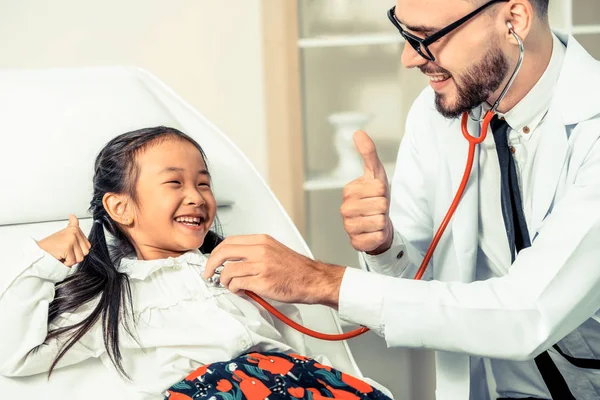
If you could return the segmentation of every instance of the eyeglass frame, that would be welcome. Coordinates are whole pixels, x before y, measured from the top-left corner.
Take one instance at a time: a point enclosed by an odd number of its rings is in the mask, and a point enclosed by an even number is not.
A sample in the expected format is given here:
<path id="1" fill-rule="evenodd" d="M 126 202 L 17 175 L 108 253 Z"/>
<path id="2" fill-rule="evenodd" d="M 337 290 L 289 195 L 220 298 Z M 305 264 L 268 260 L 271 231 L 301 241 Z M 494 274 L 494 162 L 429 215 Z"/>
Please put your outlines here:
<path id="1" fill-rule="evenodd" d="M 429 61 L 434 62 L 435 58 L 431 52 L 428 46 L 437 41 L 457 28 L 490 6 L 500 2 L 508 2 L 511 0 L 491 0 L 460 19 L 441 29 L 429 36 L 425 38 L 418 37 L 408 32 L 401 26 L 401 22 L 395 17 L 395 10 L 396 6 L 394 6 L 388 11 L 387 15 L 391 22 L 398 30 L 400 34 L 411 46 L 422 57 Z M 422 53 L 421 46 L 426 50 L 427 54 Z"/>

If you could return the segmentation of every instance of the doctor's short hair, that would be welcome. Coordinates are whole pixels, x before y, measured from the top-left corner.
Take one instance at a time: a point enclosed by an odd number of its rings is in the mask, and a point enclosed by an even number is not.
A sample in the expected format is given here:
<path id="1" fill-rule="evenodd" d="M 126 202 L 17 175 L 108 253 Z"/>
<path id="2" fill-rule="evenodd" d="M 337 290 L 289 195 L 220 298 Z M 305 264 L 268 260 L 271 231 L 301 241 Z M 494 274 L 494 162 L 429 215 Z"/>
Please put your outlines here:
<path id="1" fill-rule="evenodd" d="M 545 20 L 548 18 L 548 14 L 549 4 L 550 0 L 530 0 L 531 3 L 538 15 L 541 19 Z"/>
<path id="2" fill-rule="evenodd" d="M 528 0 L 531 4 L 539 18 L 543 21 L 548 21 L 548 14 L 549 4 L 550 0 Z M 469 0 L 479 5 L 485 4 L 491 0 Z"/>

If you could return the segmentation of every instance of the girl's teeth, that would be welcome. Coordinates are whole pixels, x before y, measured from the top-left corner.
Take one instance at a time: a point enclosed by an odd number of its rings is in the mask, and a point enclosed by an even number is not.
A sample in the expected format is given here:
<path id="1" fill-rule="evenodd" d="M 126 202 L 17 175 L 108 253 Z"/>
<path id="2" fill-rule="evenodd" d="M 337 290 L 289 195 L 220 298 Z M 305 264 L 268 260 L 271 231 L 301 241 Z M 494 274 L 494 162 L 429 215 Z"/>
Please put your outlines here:
<path id="1" fill-rule="evenodd" d="M 186 217 L 179 217 L 181 218 L 176 218 L 176 221 L 182 223 L 189 225 L 199 225 L 201 221 L 200 222 L 200 218 Z"/>

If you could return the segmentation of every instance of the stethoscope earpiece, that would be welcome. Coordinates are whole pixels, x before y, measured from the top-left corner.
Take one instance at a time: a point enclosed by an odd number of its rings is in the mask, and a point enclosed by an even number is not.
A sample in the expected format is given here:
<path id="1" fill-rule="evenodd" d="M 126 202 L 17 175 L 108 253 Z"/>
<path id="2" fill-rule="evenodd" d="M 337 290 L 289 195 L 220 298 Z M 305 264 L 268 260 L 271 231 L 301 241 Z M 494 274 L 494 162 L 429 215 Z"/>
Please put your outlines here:
<path id="1" fill-rule="evenodd" d="M 510 21 L 506 21 L 506 25 L 509 29 L 509 30 L 513 31 L 514 29 L 512 23 Z"/>

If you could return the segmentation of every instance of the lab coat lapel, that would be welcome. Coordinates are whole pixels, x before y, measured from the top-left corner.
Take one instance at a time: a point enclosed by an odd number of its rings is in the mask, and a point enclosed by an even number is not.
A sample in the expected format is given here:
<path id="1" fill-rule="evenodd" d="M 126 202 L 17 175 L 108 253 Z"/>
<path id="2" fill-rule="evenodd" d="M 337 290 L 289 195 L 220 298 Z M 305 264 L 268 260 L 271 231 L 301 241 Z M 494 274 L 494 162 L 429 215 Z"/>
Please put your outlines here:
<path id="1" fill-rule="evenodd" d="M 558 105 L 558 113 L 562 114 L 562 118 L 565 126 L 573 125 L 591 118 L 597 114 L 598 94 L 600 90 L 600 62 L 596 60 L 571 36 L 566 36 L 556 33 L 559 38 L 567 47 L 564 64 L 558 81 L 556 94 L 554 95 L 555 101 Z"/>
<path id="2" fill-rule="evenodd" d="M 559 78 L 551 106 L 544 122 L 544 127 L 534 163 L 533 198 L 532 217 L 530 231 L 537 232 L 540 228 L 545 217 L 551 209 L 553 200 L 564 168 L 567 160 L 568 148 L 568 141 L 567 126 L 573 126 L 594 116 L 597 112 L 597 95 L 600 90 L 600 63 L 591 57 L 573 37 L 555 32 L 559 38 L 567 47 L 564 64 Z"/>
<path id="3" fill-rule="evenodd" d="M 451 231 L 458 264 L 455 276 L 444 279 L 465 282 L 470 282 L 474 280 L 478 230 L 478 198 L 479 146 L 477 146 L 469 181 L 455 214 L 450 222 L 446 235 Z M 468 155 L 469 144 L 462 134 L 460 124 L 460 118 L 451 122 L 445 142 L 448 166 L 450 172 L 452 193 L 449 197 L 448 208 L 461 183 L 464 173 Z M 478 122 L 469 120 L 468 126 L 469 132 L 473 135 L 478 136 L 480 132 L 480 126 Z"/>
<path id="4" fill-rule="evenodd" d="M 534 235 L 540 228 L 543 221 L 550 209 L 554 198 L 565 163 L 568 149 L 567 134 L 557 107 L 551 106 L 544 122 L 544 128 L 540 139 L 533 166 L 534 175 L 532 180 L 533 190 L 532 214 L 530 234 L 533 240 Z"/>

